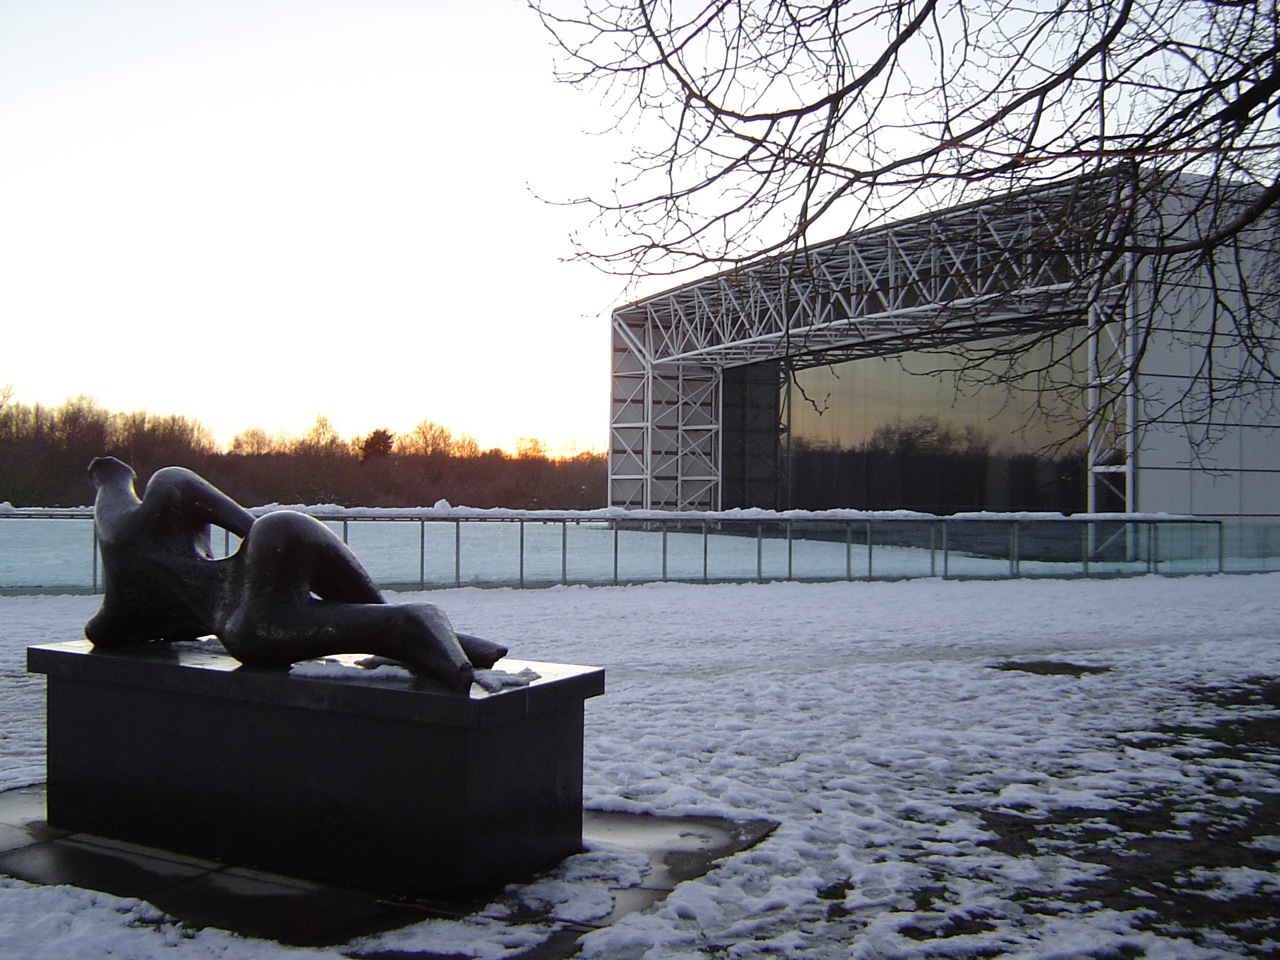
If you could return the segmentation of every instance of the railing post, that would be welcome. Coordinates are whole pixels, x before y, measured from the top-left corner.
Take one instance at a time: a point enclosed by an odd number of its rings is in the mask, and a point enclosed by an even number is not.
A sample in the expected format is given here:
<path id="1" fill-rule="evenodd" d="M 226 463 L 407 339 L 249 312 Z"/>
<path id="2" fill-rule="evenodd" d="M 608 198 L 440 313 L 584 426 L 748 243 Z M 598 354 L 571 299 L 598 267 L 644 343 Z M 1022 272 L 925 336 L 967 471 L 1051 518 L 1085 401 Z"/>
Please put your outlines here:
<path id="1" fill-rule="evenodd" d="M 871 525 L 870 521 L 866 521 L 865 526 L 865 531 L 867 555 L 867 577 L 868 581 L 873 580 L 873 553 L 871 529 Z"/>
<path id="2" fill-rule="evenodd" d="M 616 520 L 613 527 L 613 582 L 616 586 L 619 581 L 619 527 Z"/>
<path id="3" fill-rule="evenodd" d="M 561 555 L 561 584 L 566 586 L 568 582 L 567 571 L 567 540 L 568 520 L 562 520 Z"/>
<path id="4" fill-rule="evenodd" d="M 1082 568 L 1083 576 L 1087 579 L 1090 575 L 1090 553 L 1089 549 L 1090 537 L 1090 523 L 1081 523 L 1081 548 Z"/>
<path id="5" fill-rule="evenodd" d="M 942 539 L 943 565 L 943 579 L 949 578 L 949 542 L 947 522 L 944 520 L 941 527 Z"/>
<path id="6" fill-rule="evenodd" d="M 454 520 L 455 528 L 455 536 L 454 540 L 455 554 L 455 586 L 461 586 L 461 526 L 462 520 Z"/>
<path id="7" fill-rule="evenodd" d="M 525 522 L 522 518 L 518 524 L 518 582 L 520 587 L 524 587 L 525 551 Z"/>
<path id="8" fill-rule="evenodd" d="M 852 531 L 853 521 L 846 521 L 846 535 L 845 539 L 846 545 L 846 581 L 852 581 Z"/>
<path id="9" fill-rule="evenodd" d="M 345 517 L 342 521 L 342 539 L 343 543 L 349 545 L 349 538 L 348 521 Z"/>
<path id="10" fill-rule="evenodd" d="M 98 591 L 98 583 L 99 579 L 98 570 L 99 561 L 98 542 L 98 536 L 95 522 L 92 526 L 92 590 L 95 595 Z"/>
<path id="11" fill-rule="evenodd" d="M 419 542 L 419 583 L 420 589 L 425 589 L 425 572 L 426 520 L 420 517 L 419 522 L 420 531 Z"/>
<path id="12" fill-rule="evenodd" d="M 667 523 L 663 522 L 661 530 L 661 578 L 664 583 L 668 580 L 668 531 L 669 527 Z"/>
<path id="13" fill-rule="evenodd" d="M 1010 533 L 1009 549 L 1010 555 L 1010 578 L 1017 578 L 1020 576 L 1019 553 L 1019 525 L 1016 520 L 1011 524 Z"/>
<path id="14" fill-rule="evenodd" d="M 763 582 L 763 546 L 762 523 L 758 522 L 757 527 L 757 582 Z"/>
<path id="15" fill-rule="evenodd" d="M 703 574 L 702 578 L 704 583 L 708 581 L 709 577 L 709 549 L 708 524 L 705 518 L 702 522 L 703 545 L 703 561 L 702 568 Z"/>
<path id="16" fill-rule="evenodd" d="M 1224 526 L 1221 521 L 1216 521 L 1217 537 L 1218 567 L 1217 571 L 1220 575 L 1225 572 L 1225 555 Z"/>
<path id="17" fill-rule="evenodd" d="M 787 519 L 785 526 L 787 549 L 787 580 L 791 582 L 794 578 L 793 561 L 792 522 Z"/>

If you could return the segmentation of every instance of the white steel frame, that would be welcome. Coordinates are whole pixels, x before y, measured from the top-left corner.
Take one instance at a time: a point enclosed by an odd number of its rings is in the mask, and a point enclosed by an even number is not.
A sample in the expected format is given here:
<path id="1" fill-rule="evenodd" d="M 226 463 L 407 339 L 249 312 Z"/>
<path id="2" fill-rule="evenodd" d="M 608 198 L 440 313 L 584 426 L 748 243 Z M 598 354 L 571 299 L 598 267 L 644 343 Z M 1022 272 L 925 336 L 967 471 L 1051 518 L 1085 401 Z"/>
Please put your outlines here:
<path id="1" fill-rule="evenodd" d="M 1107 232 L 1121 187 L 1117 178 L 1101 177 L 1033 189 L 862 232 L 677 287 L 616 309 L 611 317 L 614 352 L 609 473 L 611 505 L 640 509 L 709 510 L 721 509 L 721 384 L 724 369 L 773 359 L 796 368 L 1053 328 L 1103 323 L 1119 349 L 1090 355 L 1089 504 L 1096 484 L 1132 472 L 1132 448 L 1117 452 L 1107 438 L 1129 434 L 1122 423 L 1102 424 L 1106 417 L 1123 417 L 1133 402 L 1110 403 L 1109 388 L 1133 394 L 1132 378 L 1102 368 L 1127 358 L 1126 303 L 1117 299 L 1127 262 L 1100 270 L 1095 249 L 1100 223 Z M 1127 479 L 1123 486 L 1126 511 L 1134 484 Z"/>

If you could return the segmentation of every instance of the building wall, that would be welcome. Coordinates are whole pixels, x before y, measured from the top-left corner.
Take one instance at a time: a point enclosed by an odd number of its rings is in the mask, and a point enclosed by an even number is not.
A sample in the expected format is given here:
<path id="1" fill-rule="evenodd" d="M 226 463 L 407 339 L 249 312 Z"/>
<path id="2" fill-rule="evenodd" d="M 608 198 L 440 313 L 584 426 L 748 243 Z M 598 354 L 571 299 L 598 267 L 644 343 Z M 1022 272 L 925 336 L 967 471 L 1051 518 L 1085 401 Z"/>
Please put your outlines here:
<path id="1" fill-rule="evenodd" d="M 1235 329 L 1247 300 L 1280 303 L 1280 277 L 1271 272 L 1280 223 L 1270 216 L 1245 235 L 1240 258 L 1207 270 L 1196 256 L 1162 266 L 1158 277 L 1139 256 L 1108 265 L 1108 271 L 1139 270 L 1134 296 L 1118 305 L 1085 284 L 1072 286 L 1071 257 L 1091 247 L 1061 247 L 1054 270 L 1029 269 L 1008 252 L 1025 233 L 995 205 L 974 226 L 968 207 L 835 242 L 863 271 L 843 286 L 846 316 L 829 315 L 830 299 L 795 284 L 815 278 L 784 260 L 694 283 L 619 309 L 614 314 L 614 386 L 610 462 L 611 504 L 630 507 L 709 509 L 738 507 L 912 509 L 943 513 L 965 510 L 1137 510 L 1265 522 L 1280 521 L 1280 416 L 1271 375 L 1260 391 L 1222 392 L 1221 385 L 1252 362 Z M 1071 344 L 1096 321 L 1107 331 L 1094 369 L 1076 353 L 1069 364 L 1049 364 L 1070 402 L 1066 409 L 1036 407 L 1050 391 L 1031 390 L 1034 378 L 1011 390 L 998 376 L 976 391 L 947 372 L 947 355 L 923 350 L 867 357 L 893 343 L 965 351 L 974 332 L 1012 336 L 1073 323 Z M 1217 229 L 1217 210 L 1238 211 L 1253 194 L 1216 181 L 1187 179 L 1183 196 L 1154 189 L 1132 237 L 1193 240 Z M 952 218 L 978 236 L 1002 238 L 980 254 L 1007 274 L 1006 290 L 969 289 L 968 259 L 948 259 L 957 274 L 930 284 L 896 282 L 935 247 Z M 1032 239 L 1049 249 L 1073 214 L 1038 215 L 1031 191 L 1009 208 L 1046 227 Z M 951 301 L 954 287 L 992 297 L 990 309 Z M 1115 401 L 1088 431 L 1090 403 L 1098 397 Z M 1280 357 L 1274 325 L 1253 347 Z M 1125 362 L 1139 343 L 1142 364 L 1131 382 Z M 827 356 L 856 359 L 794 371 L 791 365 L 820 363 Z M 1135 334 L 1105 345 L 1126 323 Z M 826 250 L 824 271 L 845 261 Z M 881 247 L 903 252 L 876 260 Z M 947 234 L 947 251 L 963 238 Z"/>
<path id="2" fill-rule="evenodd" d="M 694 363 L 654 363 L 646 343 L 647 333 L 643 328 L 623 329 L 615 325 L 613 337 L 613 372 L 609 461 L 610 504 L 635 509 L 713 509 L 719 481 L 720 410 L 719 405 L 720 371 Z"/>
<path id="3" fill-rule="evenodd" d="M 1139 371 L 1135 511 L 1185 514 L 1250 523 L 1280 521 L 1280 421 L 1271 387 L 1251 364 L 1236 326 L 1244 314 L 1245 298 L 1268 296 L 1264 250 L 1247 246 L 1237 276 L 1219 274 L 1213 281 L 1200 269 L 1188 267 L 1160 286 L 1154 329 L 1142 356 Z M 1280 354 L 1280 341 L 1273 332 L 1258 343 Z"/>
<path id="4" fill-rule="evenodd" d="M 977 510 L 1082 512 L 1086 509 L 1084 435 L 1063 441 L 1075 427 L 1060 410 L 1057 421 L 1036 414 L 1024 392 L 960 386 L 941 355 L 920 352 L 811 368 L 783 378 L 778 362 L 728 370 L 725 375 L 723 490 L 725 507 L 909 509 L 940 513 Z M 1195 379 L 1208 358 L 1221 377 L 1240 367 L 1239 338 L 1213 326 L 1208 292 L 1184 282 L 1169 288 L 1144 352 L 1139 376 L 1132 509 L 1143 513 L 1186 514 L 1251 523 L 1280 521 L 1280 424 L 1268 390 L 1205 407 L 1210 398 Z M 1083 424 L 1086 370 L 1074 371 L 1082 404 L 1070 413 Z M 1112 498 L 1096 505 L 1102 511 L 1124 509 L 1123 501 Z"/>

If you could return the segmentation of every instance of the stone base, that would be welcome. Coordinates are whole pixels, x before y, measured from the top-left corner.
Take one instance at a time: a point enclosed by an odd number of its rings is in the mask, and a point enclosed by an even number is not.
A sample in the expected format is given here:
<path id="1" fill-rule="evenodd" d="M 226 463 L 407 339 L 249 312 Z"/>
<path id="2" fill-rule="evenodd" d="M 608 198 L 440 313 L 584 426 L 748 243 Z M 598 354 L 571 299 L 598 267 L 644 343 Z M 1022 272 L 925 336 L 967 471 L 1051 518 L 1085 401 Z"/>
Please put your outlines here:
<path id="1" fill-rule="evenodd" d="M 506 660 L 498 667 L 514 673 L 528 666 L 542 676 L 528 686 L 462 696 L 409 676 L 363 677 L 355 670 L 333 670 L 318 676 L 248 668 L 222 653 L 206 652 L 191 644 L 101 651 L 82 641 L 29 647 L 28 669 L 48 675 L 47 818 L 55 826 L 260 869 L 404 897 L 463 897 L 525 877 L 581 850 L 583 701 L 604 692 L 604 672 L 601 668 Z"/>

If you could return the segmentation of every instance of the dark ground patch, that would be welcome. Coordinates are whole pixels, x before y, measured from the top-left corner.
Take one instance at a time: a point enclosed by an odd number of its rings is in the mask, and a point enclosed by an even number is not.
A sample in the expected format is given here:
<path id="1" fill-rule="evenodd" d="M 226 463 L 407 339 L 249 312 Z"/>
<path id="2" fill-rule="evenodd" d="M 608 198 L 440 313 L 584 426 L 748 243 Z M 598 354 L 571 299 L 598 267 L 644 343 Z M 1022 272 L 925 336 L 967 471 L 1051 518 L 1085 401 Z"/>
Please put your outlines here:
<path id="1" fill-rule="evenodd" d="M 1011 671 L 1025 672 L 1040 675 L 1068 675 L 1078 677 L 1088 674 L 1109 672 L 1111 668 L 1106 666 L 1081 665 L 1068 662 L 1042 660 L 1040 661 L 1007 661 L 996 665 L 996 669 Z"/>
<path id="2" fill-rule="evenodd" d="M 1237 950 L 1244 957 L 1280 957 L 1280 900 L 1275 885 L 1280 879 L 1280 792 L 1269 792 L 1231 777 L 1228 764 L 1210 799 L 1161 792 L 1135 800 L 1130 807 L 1111 810 L 1064 809 L 1047 819 L 983 810 L 975 811 L 996 838 L 990 846 L 1012 856 L 1057 853 L 1107 868 L 1103 875 L 1067 890 L 1056 890 L 1039 905 L 1033 892 L 1018 901 L 1025 910 L 1048 912 L 1051 903 L 1096 903 L 1106 908 L 1139 913 L 1141 927 L 1161 935 L 1183 937 L 1203 946 Z M 1264 765 L 1280 775 L 1280 679 L 1256 677 L 1238 686 L 1195 688 L 1195 695 L 1218 706 L 1242 710 L 1242 715 L 1201 727 L 1162 727 L 1145 743 L 1126 741 L 1127 746 L 1186 754 L 1189 762 L 1223 760 Z M 1221 871 L 1256 871 L 1269 876 L 1270 883 L 1223 892 Z"/>

